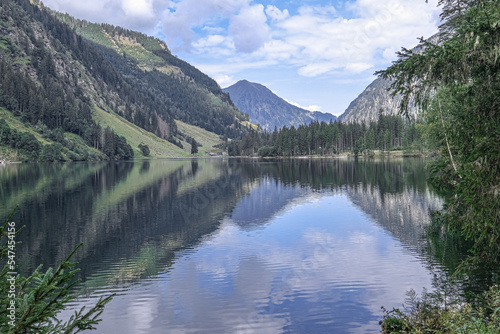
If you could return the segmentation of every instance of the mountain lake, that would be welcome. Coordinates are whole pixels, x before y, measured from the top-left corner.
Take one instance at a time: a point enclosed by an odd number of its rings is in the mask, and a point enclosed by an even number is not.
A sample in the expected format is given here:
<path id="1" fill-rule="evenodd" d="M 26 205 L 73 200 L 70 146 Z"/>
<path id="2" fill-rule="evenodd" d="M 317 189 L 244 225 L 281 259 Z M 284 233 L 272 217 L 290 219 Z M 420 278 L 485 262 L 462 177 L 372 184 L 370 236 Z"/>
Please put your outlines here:
<path id="1" fill-rule="evenodd" d="M 0 183 L 1 213 L 4 220 L 15 206 L 20 205 L 13 221 L 27 227 L 16 237 L 22 242 L 17 249 L 18 272 L 28 275 L 41 263 L 45 269 L 60 263 L 80 242 L 85 243 L 72 260 L 78 261 L 80 282 L 73 292 L 80 297 L 59 316 L 64 320 L 84 305 L 92 305 L 101 296 L 117 293 L 102 314 L 96 333 L 144 334 L 167 333 L 379 333 L 383 310 L 402 306 L 410 288 L 421 294 L 423 288 L 431 291 L 448 278 L 452 270 L 442 264 L 441 254 L 446 253 L 425 236 L 431 211 L 440 209 L 444 202 L 426 183 L 425 160 L 414 158 L 384 160 L 316 159 L 267 160 L 214 158 L 210 159 L 151 160 L 128 162 L 92 162 L 53 164 L 16 164 L 0 166 Z"/>

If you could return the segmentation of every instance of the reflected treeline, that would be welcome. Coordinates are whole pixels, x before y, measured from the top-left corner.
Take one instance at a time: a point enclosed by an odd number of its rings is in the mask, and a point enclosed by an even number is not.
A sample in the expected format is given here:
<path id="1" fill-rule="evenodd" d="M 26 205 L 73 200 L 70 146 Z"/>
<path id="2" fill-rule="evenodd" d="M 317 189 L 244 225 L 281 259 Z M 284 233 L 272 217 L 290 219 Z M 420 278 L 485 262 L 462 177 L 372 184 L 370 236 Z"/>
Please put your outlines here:
<path id="1" fill-rule="evenodd" d="M 436 247 L 421 247 L 422 226 L 428 222 L 429 211 L 439 208 L 441 201 L 429 189 L 426 182 L 425 161 L 420 159 L 380 160 L 299 159 L 270 161 L 261 161 L 254 159 L 202 159 L 196 160 L 157 160 L 134 162 L 81 163 L 36 165 L 11 165 L 0 168 L 0 198 L 4 204 L 1 214 L 5 217 L 16 204 L 21 205 L 15 219 L 19 226 L 28 226 L 19 236 L 20 242 L 18 260 L 21 272 L 30 272 L 41 263 L 46 267 L 54 265 L 65 258 L 80 242 L 85 245 L 76 255 L 83 281 L 90 288 L 124 283 L 147 277 L 169 268 L 178 251 L 194 247 L 204 236 L 216 231 L 223 217 L 229 216 L 240 226 L 246 228 L 264 225 L 277 213 L 290 203 L 313 192 L 343 192 L 358 206 L 379 224 L 408 246 L 431 259 L 441 251 Z"/>
<path id="2" fill-rule="evenodd" d="M 450 280 L 457 268 L 467 256 L 471 245 L 461 237 L 435 228 L 432 222 L 432 213 L 442 209 L 443 199 L 431 190 L 427 182 L 426 160 L 415 158 L 413 159 L 372 159 L 357 160 L 302 159 L 280 160 L 260 164 L 255 161 L 251 163 L 253 169 L 257 170 L 263 181 L 244 200 L 240 201 L 233 216 L 233 220 L 241 226 L 255 225 L 256 222 L 266 222 L 286 205 L 303 194 L 296 188 L 309 189 L 316 191 L 334 190 L 348 194 L 351 201 L 371 217 L 377 223 L 421 257 L 425 259 L 429 269 L 435 273 L 434 285 L 438 291 L 449 291 L 458 289 L 468 295 L 483 291 L 494 284 L 498 284 L 500 275 L 498 268 L 486 268 L 482 266 L 463 267 L 454 286 L 450 285 Z M 275 187 L 269 186 L 270 179 Z M 261 207 L 258 212 L 254 207 Z"/>
<path id="3" fill-rule="evenodd" d="M 376 185 L 382 196 L 386 193 L 402 193 L 407 186 L 420 192 L 426 191 L 427 187 L 425 167 L 425 161 L 421 159 L 368 159 L 364 160 L 332 159 L 291 159 L 289 160 L 281 160 L 276 163 L 271 163 L 260 165 L 262 172 L 270 175 L 281 181 L 286 185 L 298 183 L 302 186 L 310 187 L 314 190 L 333 189 L 350 186 Z"/>
<path id="4" fill-rule="evenodd" d="M 500 284 L 500 268 L 495 264 L 483 260 L 482 255 L 473 254 L 471 250 L 474 244 L 472 240 L 468 239 L 456 232 L 451 231 L 445 228 L 439 221 L 439 212 L 435 212 L 432 218 L 432 223 L 426 231 L 424 254 L 428 257 L 434 259 L 446 268 L 450 277 L 454 279 L 454 284 L 459 286 L 458 292 L 454 286 L 453 295 L 447 290 L 450 290 L 449 282 L 441 282 L 438 290 L 459 300 L 463 298 L 470 302 L 476 303 L 478 296 L 487 291 L 493 286 Z"/>
<path id="5" fill-rule="evenodd" d="M 85 246 L 76 255 L 83 280 L 92 285 L 106 285 L 125 282 L 157 273 L 173 257 L 174 251 L 193 246 L 201 237 L 214 231 L 222 217 L 235 205 L 237 200 L 249 187 L 241 170 L 226 160 L 198 161 L 156 160 L 140 162 L 123 162 L 10 166 L 0 171 L 2 203 L 17 203 L 21 206 L 15 218 L 17 226 L 26 225 L 25 229 L 18 237 L 22 243 L 19 247 L 18 263 L 22 272 L 30 272 L 41 263 L 46 267 L 54 265 L 65 258 L 81 241 Z M 9 212 L 2 205 L 4 217 Z"/>
<path id="6" fill-rule="evenodd" d="M 259 223 L 266 223 L 288 204 L 298 200 L 308 191 L 325 192 L 333 191 L 346 194 L 352 202 L 368 215 L 378 225 L 382 227 L 400 241 L 411 251 L 423 258 L 431 271 L 435 273 L 434 284 L 438 292 L 453 289 L 471 290 L 477 289 L 478 283 L 488 281 L 487 277 L 476 272 L 466 281 L 461 280 L 459 286 L 451 287 L 449 278 L 466 254 L 466 249 L 463 245 L 464 241 L 450 238 L 443 240 L 440 232 L 428 234 L 431 225 L 431 213 L 442 208 L 443 200 L 431 190 L 427 183 L 425 160 L 416 158 L 414 159 L 371 159 L 355 161 L 351 160 L 315 160 L 305 159 L 281 160 L 271 163 L 247 163 L 261 178 L 248 195 L 237 204 L 232 217 L 235 223 L 245 228 L 252 227 Z"/>
<path id="7" fill-rule="evenodd" d="M 41 202 L 45 201 L 47 196 L 49 196 L 55 192 L 70 192 L 79 187 L 81 179 L 91 175 L 97 170 L 102 167 L 103 163 L 75 163 L 71 164 L 12 164 L 0 166 L 0 198 L 2 201 L 0 208 L 0 214 L 5 218 L 15 206 L 36 201 Z"/>

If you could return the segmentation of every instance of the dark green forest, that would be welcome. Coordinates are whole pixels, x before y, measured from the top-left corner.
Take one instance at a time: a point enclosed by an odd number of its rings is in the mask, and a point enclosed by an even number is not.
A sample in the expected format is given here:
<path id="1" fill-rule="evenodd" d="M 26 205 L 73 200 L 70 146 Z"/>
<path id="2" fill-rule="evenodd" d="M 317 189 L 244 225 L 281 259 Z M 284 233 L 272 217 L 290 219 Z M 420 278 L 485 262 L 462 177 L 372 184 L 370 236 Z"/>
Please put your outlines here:
<path id="1" fill-rule="evenodd" d="M 424 149 L 424 143 L 422 123 L 415 120 L 407 120 L 401 116 L 387 115 L 380 111 L 378 118 L 367 125 L 363 123 L 321 122 L 315 122 L 297 127 L 286 127 L 265 133 L 253 132 L 239 140 L 234 140 L 228 144 L 229 155 L 238 156 L 258 155 L 263 157 L 286 156 L 331 155 L 349 152 L 355 155 L 365 154 L 370 155 L 376 150 L 388 151 L 393 150 L 403 150 L 415 153 L 422 153 Z"/>
<path id="2" fill-rule="evenodd" d="M 25 7 L 9 2 L 2 5 L 0 13 L 0 30 L 2 37 L 0 64 L 0 106 L 10 110 L 24 122 L 36 126 L 43 135 L 61 145 L 71 149 L 70 144 L 64 140 L 64 131 L 74 133 L 82 137 L 89 146 L 102 150 L 106 144 L 105 139 L 101 134 L 105 131 L 92 120 L 90 102 L 79 87 L 75 77 L 63 77 L 56 72 L 56 65 L 53 56 L 47 49 L 42 40 L 37 38 L 34 31 L 29 24 L 24 27 L 25 35 L 16 36 L 11 32 L 19 23 L 32 21 L 28 16 L 42 13 L 27 2 L 21 2 Z M 28 159 L 33 160 L 52 161 L 61 159 L 61 147 L 51 147 L 43 148 L 33 135 L 12 129 L 3 121 L 1 125 L 1 142 L 11 147 L 23 151 Z M 76 160 L 84 160 L 100 157 L 97 155 L 89 156 L 72 151 L 71 159 Z M 108 158 L 120 158 L 127 159 L 133 156 L 127 155 L 118 157 L 110 153 L 119 149 L 115 146 L 112 150 L 108 150 Z M 130 147 L 122 140 L 120 150 L 131 151 Z M 45 19 L 50 22 L 51 16 L 47 15 Z M 62 51 L 62 45 L 56 43 Z M 117 135 L 113 133 L 113 138 Z"/>
<path id="3" fill-rule="evenodd" d="M 28 0 L 7 0 L 2 2 L 0 9 L 0 105 L 10 111 L 19 119 L 71 152 L 70 160 L 87 160 L 104 157 L 88 149 L 84 153 L 75 151 L 64 139 L 64 132 L 79 135 L 87 145 L 103 153 L 108 159 L 130 159 L 133 153 L 125 139 L 100 126 L 91 116 L 95 107 L 118 114 L 138 126 L 181 147 L 182 134 L 178 131 L 174 118 L 229 138 L 240 136 L 246 132 L 246 127 L 240 124 L 247 118 L 232 103 L 227 94 L 222 92 L 216 82 L 187 63 L 173 56 L 168 49 L 159 47 L 157 40 L 142 34 L 105 24 L 99 26 L 108 33 L 132 38 L 166 64 L 181 70 L 183 76 L 166 74 L 155 69 L 145 70 L 138 67 L 138 60 L 87 39 L 77 33 L 77 26 L 88 25 L 88 22 L 75 20 L 66 15 L 53 12 L 41 4 L 34 5 Z M 10 147 L 16 148 L 14 132 L 5 130 L 3 136 Z M 40 152 L 35 143 L 32 148 L 20 148 L 28 151 L 28 159 L 36 159 Z"/>

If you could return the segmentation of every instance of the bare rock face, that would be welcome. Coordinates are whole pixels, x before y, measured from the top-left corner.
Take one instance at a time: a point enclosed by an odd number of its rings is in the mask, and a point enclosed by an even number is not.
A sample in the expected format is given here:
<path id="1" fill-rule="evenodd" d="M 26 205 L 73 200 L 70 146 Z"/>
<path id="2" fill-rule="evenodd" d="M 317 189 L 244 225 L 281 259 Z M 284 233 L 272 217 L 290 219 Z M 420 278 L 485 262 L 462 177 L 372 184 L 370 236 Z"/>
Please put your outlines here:
<path id="1" fill-rule="evenodd" d="M 350 104 L 344 113 L 339 118 L 343 123 L 358 122 L 368 123 L 371 121 L 376 121 L 380 110 L 383 110 L 385 115 L 392 115 L 397 113 L 398 108 L 401 98 L 397 96 L 393 98 L 388 90 L 391 82 L 380 78 L 374 81 L 353 101 Z"/>
<path id="2" fill-rule="evenodd" d="M 392 96 L 389 88 L 392 82 L 381 78 L 378 78 L 371 83 L 354 101 L 352 101 L 344 113 L 339 118 L 339 120 L 345 123 L 354 122 L 365 123 L 367 124 L 371 121 L 377 121 L 380 110 L 386 115 L 394 115 L 398 114 L 400 105 L 402 98 L 400 95 Z M 430 37 L 428 41 L 432 43 L 441 43 L 440 36 L 436 34 Z M 410 111 L 411 116 L 417 116 L 419 110 L 414 104 Z M 423 48 L 420 45 L 412 49 L 413 52 L 418 53 L 422 52 Z"/>

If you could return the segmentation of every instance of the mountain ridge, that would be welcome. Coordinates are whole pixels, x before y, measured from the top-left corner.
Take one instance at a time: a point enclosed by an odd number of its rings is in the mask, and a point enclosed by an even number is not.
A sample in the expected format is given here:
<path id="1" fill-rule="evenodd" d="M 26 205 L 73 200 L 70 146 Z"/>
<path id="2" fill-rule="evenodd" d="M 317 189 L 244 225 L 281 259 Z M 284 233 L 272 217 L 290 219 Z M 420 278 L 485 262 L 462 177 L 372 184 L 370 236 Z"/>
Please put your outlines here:
<path id="1" fill-rule="evenodd" d="M 389 89 L 392 83 L 391 81 L 381 78 L 377 78 L 372 82 L 359 94 L 357 98 L 353 100 L 343 114 L 339 116 L 339 121 L 346 123 L 355 122 L 368 124 L 372 121 L 376 121 L 381 111 L 385 116 L 399 114 L 399 107 L 402 100 L 402 96 L 398 94 L 393 96 Z M 439 34 L 435 34 L 427 39 L 430 43 L 439 44 L 443 42 Z M 419 110 L 413 102 L 410 111 L 410 116 L 414 117 L 418 116 Z M 410 50 L 415 53 L 420 53 L 423 51 L 421 46 L 417 46 Z"/>
<path id="2" fill-rule="evenodd" d="M 246 80 L 241 80 L 230 86 L 222 89 L 224 92 L 228 93 L 234 104 L 244 113 L 249 115 L 249 121 L 253 123 L 258 123 L 265 131 L 273 131 L 275 127 L 278 128 L 295 126 L 295 127 L 315 121 L 323 122 L 336 121 L 336 116 L 330 114 L 317 111 L 310 111 L 293 105 L 277 95 L 264 85 Z"/>
<path id="3" fill-rule="evenodd" d="M 355 122 L 368 124 L 372 121 L 376 121 L 379 116 L 380 111 L 385 115 L 394 115 L 398 114 L 398 109 L 402 98 L 399 96 L 392 96 L 388 90 L 392 82 L 381 78 L 377 78 L 371 83 L 351 102 L 346 110 L 339 118 L 340 122 L 347 123 Z"/>

